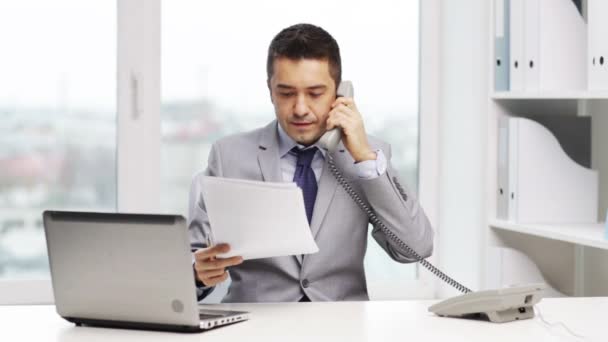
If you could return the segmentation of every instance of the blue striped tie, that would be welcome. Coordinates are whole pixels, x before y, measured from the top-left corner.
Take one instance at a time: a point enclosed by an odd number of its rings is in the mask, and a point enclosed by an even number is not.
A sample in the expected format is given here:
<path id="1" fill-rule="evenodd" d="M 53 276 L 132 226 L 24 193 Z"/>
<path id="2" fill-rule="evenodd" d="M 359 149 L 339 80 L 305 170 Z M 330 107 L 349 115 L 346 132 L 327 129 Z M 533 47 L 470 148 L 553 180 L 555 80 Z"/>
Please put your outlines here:
<path id="1" fill-rule="evenodd" d="M 311 163 L 317 149 L 316 147 L 308 149 L 302 150 L 295 146 L 292 150 L 297 156 L 297 161 L 296 170 L 294 174 L 293 181 L 302 189 L 307 218 L 310 225 L 312 217 L 317 193 L 317 184 L 314 172 L 311 167 Z"/>

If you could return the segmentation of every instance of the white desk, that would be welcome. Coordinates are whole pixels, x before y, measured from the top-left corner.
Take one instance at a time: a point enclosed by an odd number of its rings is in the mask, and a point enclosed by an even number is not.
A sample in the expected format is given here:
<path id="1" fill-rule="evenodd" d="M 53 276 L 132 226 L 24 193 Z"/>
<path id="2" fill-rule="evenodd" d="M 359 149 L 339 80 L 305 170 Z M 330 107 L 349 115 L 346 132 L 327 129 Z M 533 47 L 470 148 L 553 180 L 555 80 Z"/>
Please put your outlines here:
<path id="1" fill-rule="evenodd" d="M 421 342 L 436 341 L 582 341 L 567 334 L 561 326 L 547 327 L 539 318 L 502 324 L 451 318 L 441 318 L 427 312 L 427 307 L 435 301 L 388 301 L 382 302 L 297 303 L 265 304 L 213 305 L 214 307 L 246 310 L 252 312 L 252 320 L 198 334 L 187 334 L 86 327 L 78 327 L 60 318 L 54 311 L 54 306 L 0 306 L 0 341 L 62 341 L 66 342 L 81 341 L 219 341 L 223 342 L 240 341 L 248 342 L 255 341 L 380 341 L 384 342 L 403 341 Z M 539 305 L 545 319 L 551 322 L 561 321 L 576 333 L 586 336 L 588 341 L 608 341 L 608 297 L 596 298 L 543 299 Z"/>

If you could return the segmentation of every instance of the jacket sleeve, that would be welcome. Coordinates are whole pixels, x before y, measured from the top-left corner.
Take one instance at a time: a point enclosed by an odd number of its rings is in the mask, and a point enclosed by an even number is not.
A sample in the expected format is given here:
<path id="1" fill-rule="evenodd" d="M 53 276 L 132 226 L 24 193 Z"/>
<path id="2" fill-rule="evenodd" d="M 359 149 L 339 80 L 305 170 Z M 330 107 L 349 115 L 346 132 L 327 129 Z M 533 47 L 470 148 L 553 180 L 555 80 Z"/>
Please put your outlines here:
<path id="1" fill-rule="evenodd" d="M 191 246 L 191 252 L 194 253 L 197 249 L 209 247 L 211 239 L 211 230 L 207 213 L 202 193 L 202 180 L 204 176 L 222 176 L 220 155 L 217 147 L 213 145 L 209 155 L 207 168 L 203 171 L 195 175 L 191 184 L 189 198 L 189 204 L 188 227 Z M 196 280 L 197 297 L 199 301 L 205 298 L 213 291 L 214 287 L 206 287 L 200 282 Z M 193 256 L 193 264 L 194 262 L 194 254 Z"/>
<path id="2" fill-rule="evenodd" d="M 369 204 L 379 218 L 389 230 L 400 240 L 409 246 L 423 258 L 429 257 L 433 250 L 433 230 L 427 217 L 414 194 L 405 187 L 399 180 L 396 171 L 392 168 L 390 146 L 383 147 L 388 164 L 386 171 L 376 178 L 358 180 L 360 187 Z M 389 255 L 393 259 L 402 263 L 417 262 L 415 257 L 409 253 L 397 243 L 388 237 L 378 226 L 373 226 L 372 235 L 377 242 Z"/>

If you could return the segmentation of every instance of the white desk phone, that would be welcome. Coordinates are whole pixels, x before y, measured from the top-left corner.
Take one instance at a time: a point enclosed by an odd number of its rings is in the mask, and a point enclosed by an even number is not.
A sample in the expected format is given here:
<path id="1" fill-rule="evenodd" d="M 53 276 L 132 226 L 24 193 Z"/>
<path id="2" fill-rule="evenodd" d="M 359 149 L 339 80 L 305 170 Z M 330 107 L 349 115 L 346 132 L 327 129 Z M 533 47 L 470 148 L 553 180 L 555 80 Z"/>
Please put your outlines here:
<path id="1" fill-rule="evenodd" d="M 328 151 L 328 162 L 330 170 L 338 182 L 355 202 L 368 216 L 370 223 L 382 230 L 386 236 L 413 256 L 425 267 L 439 278 L 464 294 L 459 296 L 453 297 L 431 306 L 428 310 L 440 316 L 449 316 L 467 318 L 486 318 L 492 322 L 499 323 L 531 318 L 535 316 L 533 306 L 541 300 L 543 290 L 547 287 L 543 284 L 529 284 L 500 289 L 473 292 L 447 275 L 423 258 L 388 229 L 367 204 L 352 188 L 335 165 L 333 158 L 331 154 L 337 148 L 342 135 L 339 128 L 335 128 L 324 134 L 319 141 L 319 145 Z M 342 81 L 339 86 L 337 92 L 338 96 L 353 97 L 354 93 L 352 82 L 348 81 Z"/>

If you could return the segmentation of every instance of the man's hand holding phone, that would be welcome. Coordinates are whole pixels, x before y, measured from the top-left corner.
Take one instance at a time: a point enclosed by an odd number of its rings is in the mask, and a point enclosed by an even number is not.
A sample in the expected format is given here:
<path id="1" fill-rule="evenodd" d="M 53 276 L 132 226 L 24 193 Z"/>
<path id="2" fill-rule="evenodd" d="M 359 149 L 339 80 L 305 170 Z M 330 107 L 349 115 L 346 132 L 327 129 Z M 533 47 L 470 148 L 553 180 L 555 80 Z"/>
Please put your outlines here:
<path id="1" fill-rule="evenodd" d="M 343 97 L 339 97 L 331 104 L 331 110 L 328 115 L 326 127 L 327 130 L 338 128 L 342 129 L 342 136 L 344 144 L 346 148 L 357 162 L 376 159 L 376 154 L 371 148 L 367 140 L 367 136 L 362 117 L 355 104 L 353 98 Z"/>
<path id="2" fill-rule="evenodd" d="M 207 248 L 197 250 L 194 254 L 195 258 L 195 263 L 194 267 L 197 279 L 202 282 L 206 286 L 211 287 L 226 280 L 228 276 L 226 269 L 228 267 L 238 265 L 243 262 L 243 258 L 240 256 L 236 256 L 228 258 L 218 258 L 218 254 L 223 254 L 229 252 L 230 248 L 228 244 L 218 244 L 218 245 Z"/>

